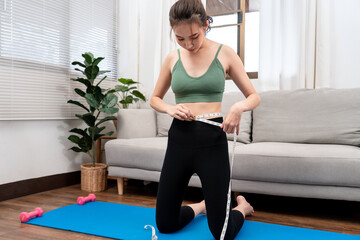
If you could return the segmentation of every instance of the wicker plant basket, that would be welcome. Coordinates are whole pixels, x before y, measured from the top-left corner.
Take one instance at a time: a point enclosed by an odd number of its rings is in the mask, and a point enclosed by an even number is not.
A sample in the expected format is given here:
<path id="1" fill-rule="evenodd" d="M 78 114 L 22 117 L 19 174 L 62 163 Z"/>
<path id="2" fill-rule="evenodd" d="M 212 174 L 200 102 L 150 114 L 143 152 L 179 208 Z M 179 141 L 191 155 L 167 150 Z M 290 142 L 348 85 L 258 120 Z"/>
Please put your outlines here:
<path id="1" fill-rule="evenodd" d="M 87 163 L 89 164 L 82 164 L 81 167 L 81 190 L 83 190 L 89 192 L 97 192 L 104 191 L 107 187 L 107 165 L 102 163 L 96 163 L 94 168 L 92 163 Z"/>

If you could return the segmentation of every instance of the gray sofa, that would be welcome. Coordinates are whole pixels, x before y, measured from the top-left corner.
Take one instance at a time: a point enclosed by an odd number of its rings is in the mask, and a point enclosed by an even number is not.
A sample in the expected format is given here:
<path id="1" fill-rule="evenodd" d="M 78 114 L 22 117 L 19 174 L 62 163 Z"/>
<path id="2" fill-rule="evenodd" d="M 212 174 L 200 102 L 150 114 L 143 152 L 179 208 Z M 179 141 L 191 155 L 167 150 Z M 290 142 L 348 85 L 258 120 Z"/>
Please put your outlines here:
<path id="1" fill-rule="evenodd" d="M 273 195 L 360 201 L 360 89 L 300 89 L 292 91 L 273 91 L 260 93 L 261 103 L 254 111 L 242 113 L 240 132 L 236 145 L 235 158 L 232 173 L 232 190 L 236 192 L 243 192 Z M 158 182 L 167 144 L 167 132 L 173 119 L 168 115 L 156 112 L 148 106 L 141 109 L 133 109 L 121 110 L 118 114 L 118 128 L 117 139 L 109 141 L 105 144 L 106 161 L 109 166 L 109 176 L 118 179 L 119 194 L 123 194 L 123 178 L 137 179 Z M 222 108 L 224 115 L 232 104 L 244 98 L 241 93 L 224 93 Z M 189 184 L 190 186 L 201 187 L 198 177 L 194 175 Z M 174 98 L 173 94 L 167 94 L 163 100 L 174 105 Z M 232 136 L 228 134 L 230 152 L 232 148 Z"/>

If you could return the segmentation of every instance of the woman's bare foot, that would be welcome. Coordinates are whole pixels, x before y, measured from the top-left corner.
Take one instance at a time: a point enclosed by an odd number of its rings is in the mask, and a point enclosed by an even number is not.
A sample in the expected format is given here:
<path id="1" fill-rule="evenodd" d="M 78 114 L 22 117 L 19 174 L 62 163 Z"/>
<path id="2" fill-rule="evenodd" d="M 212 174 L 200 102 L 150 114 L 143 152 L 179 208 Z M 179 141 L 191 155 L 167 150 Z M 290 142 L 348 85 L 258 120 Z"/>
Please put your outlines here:
<path id="1" fill-rule="evenodd" d="M 202 201 L 198 203 L 192 204 L 187 205 L 192 208 L 195 214 L 195 217 L 200 214 L 206 214 L 206 211 L 205 200 Z"/>
<path id="2" fill-rule="evenodd" d="M 238 204 L 238 206 L 233 209 L 239 211 L 243 214 L 244 218 L 247 216 L 252 215 L 254 213 L 254 209 L 253 208 L 246 200 L 243 196 L 239 195 L 240 196 L 237 196 L 236 200 Z"/>

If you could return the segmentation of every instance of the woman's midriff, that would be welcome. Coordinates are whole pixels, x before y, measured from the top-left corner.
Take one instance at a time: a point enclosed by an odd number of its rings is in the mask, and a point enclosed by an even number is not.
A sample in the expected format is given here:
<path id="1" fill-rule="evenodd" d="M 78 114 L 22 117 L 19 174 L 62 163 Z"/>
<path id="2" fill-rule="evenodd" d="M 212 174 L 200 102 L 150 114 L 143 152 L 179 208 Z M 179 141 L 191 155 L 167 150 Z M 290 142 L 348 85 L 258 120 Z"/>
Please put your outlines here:
<path id="1" fill-rule="evenodd" d="M 188 108 L 189 108 L 191 113 L 196 116 L 197 115 L 199 115 L 211 113 L 216 113 L 220 112 L 221 114 L 221 102 L 197 102 L 193 103 L 181 103 L 184 105 Z M 207 117 L 210 118 L 212 117 Z"/>

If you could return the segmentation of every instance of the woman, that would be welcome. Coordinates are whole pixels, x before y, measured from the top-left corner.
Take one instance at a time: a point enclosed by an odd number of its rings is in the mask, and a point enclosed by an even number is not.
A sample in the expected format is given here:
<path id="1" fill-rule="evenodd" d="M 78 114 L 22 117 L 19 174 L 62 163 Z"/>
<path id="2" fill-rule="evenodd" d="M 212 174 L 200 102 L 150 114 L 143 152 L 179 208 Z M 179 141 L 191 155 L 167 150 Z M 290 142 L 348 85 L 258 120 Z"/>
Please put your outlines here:
<path id="1" fill-rule="evenodd" d="M 168 114 L 174 118 L 168 134 L 168 143 L 159 184 L 156 207 L 156 220 L 159 231 L 165 233 L 173 232 L 182 228 L 199 214 L 206 210 L 210 231 L 216 239 L 220 238 L 226 215 L 227 195 L 230 177 L 230 169 L 226 133 L 233 133 L 235 128 L 238 134 L 241 116 L 242 112 L 252 110 L 261 102 L 249 79 L 237 54 L 229 47 L 210 40 L 205 37 L 212 19 L 207 14 L 200 0 L 179 0 L 172 7 L 169 13 L 170 23 L 176 37 L 177 42 L 182 48 L 174 51 L 169 54 L 163 63 L 156 86 L 149 104 L 157 111 Z M 221 104 L 225 83 L 225 74 L 228 74 L 245 96 L 245 100 L 236 103 L 230 108 L 225 117 L 207 117 L 213 121 L 221 123 L 221 128 L 198 121 L 193 121 L 197 115 L 221 112 Z M 230 212 L 225 239 L 234 239 L 241 228 L 246 216 L 253 214 L 253 208 L 242 195 L 236 198 L 238 205 Z M 195 172 L 201 180 L 204 197 L 204 201 L 186 206 L 181 206 L 184 193 L 190 178 Z M 177 102 L 175 106 L 167 104 L 162 100 L 171 85 Z"/>

